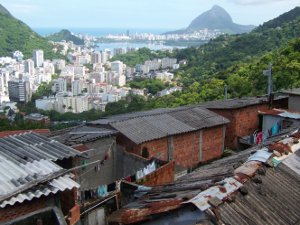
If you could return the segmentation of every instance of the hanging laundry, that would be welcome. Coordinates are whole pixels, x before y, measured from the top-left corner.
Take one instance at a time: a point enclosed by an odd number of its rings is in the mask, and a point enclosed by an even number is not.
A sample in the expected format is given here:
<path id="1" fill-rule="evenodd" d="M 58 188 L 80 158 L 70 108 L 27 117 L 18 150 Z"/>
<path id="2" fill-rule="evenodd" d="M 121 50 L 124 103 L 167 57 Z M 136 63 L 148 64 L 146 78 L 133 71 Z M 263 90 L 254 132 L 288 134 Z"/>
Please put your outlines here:
<path id="1" fill-rule="evenodd" d="M 139 180 L 143 178 L 144 176 L 143 172 L 144 171 L 140 170 L 136 172 L 136 180 Z"/>
<path id="2" fill-rule="evenodd" d="M 279 129 L 278 125 L 276 122 L 275 124 L 272 128 L 272 135 L 276 135 L 278 133 Z"/>
<path id="3" fill-rule="evenodd" d="M 128 182 L 131 182 L 131 177 L 129 176 L 124 179 L 125 180 Z"/>
<path id="4" fill-rule="evenodd" d="M 259 132 L 256 137 L 256 144 L 258 144 L 262 142 L 262 132 Z"/>
<path id="5" fill-rule="evenodd" d="M 105 155 L 104 159 L 105 161 L 109 159 L 108 153 L 106 154 Z"/>
<path id="6" fill-rule="evenodd" d="M 107 185 L 100 185 L 97 190 L 98 197 L 105 197 L 107 194 Z"/>
<path id="7" fill-rule="evenodd" d="M 268 130 L 268 137 L 271 137 L 272 135 L 272 128 Z"/>

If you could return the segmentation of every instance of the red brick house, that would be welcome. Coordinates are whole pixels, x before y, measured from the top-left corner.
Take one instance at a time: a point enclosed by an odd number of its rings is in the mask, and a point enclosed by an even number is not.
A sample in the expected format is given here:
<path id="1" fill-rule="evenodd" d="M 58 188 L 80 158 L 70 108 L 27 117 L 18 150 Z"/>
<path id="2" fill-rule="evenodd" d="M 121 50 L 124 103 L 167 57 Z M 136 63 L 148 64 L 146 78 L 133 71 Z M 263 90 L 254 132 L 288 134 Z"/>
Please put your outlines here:
<path id="1" fill-rule="evenodd" d="M 263 111 L 272 108 L 287 108 L 288 102 L 287 97 L 275 98 L 272 103 L 272 106 L 269 102 L 267 97 L 261 97 L 255 98 L 251 98 L 233 99 L 222 101 L 214 101 L 205 103 L 200 106 L 210 110 L 230 120 L 230 122 L 226 126 L 225 147 L 232 149 L 239 149 L 239 138 L 244 136 L 251 135 L 255 131 L 261 128 L 261 123 L 259 115 L 259 111 Z"/>
<path id="2" fill-rule="evenodd" d="M 157 158 L 163 160 L 174 160 L 177 165 L 187 168 L 197 165 L 199 162 L 203 162 L 218 158 L 222 156 L 224 148 L 225 134 L 225 126 L 229 120 L 215 113 L 197 106 L 192 106 L 188 107 L 183 107 L 172 109 L 159 109 L 148 111 L 120 115 L 106 119 L 92 122 L 95 124 L 108 124 L 119 132 L 117 139 L 117 143 L 125 148 L 129 152 L 148 158 Z"/>

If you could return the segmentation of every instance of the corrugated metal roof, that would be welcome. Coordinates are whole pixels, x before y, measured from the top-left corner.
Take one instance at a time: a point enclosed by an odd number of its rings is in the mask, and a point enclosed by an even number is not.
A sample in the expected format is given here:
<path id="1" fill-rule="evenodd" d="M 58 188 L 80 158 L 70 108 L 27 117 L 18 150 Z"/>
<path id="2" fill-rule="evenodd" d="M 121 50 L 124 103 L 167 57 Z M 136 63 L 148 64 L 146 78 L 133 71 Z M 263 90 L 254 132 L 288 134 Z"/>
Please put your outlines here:
<path id="1" fill-rule="evenodd" d="M 63 168 L 51 161 L 81 154 L 78 151 L 42 136 L 32 133 L 25 133 L 18 135 L 11 136 L 4 138 L 0 138 L 0 209 L 8 205 L 12 205 L 17 202 L 21 203 L 25 200 L 30 200 L 34 198 L 38 198 L 43 195 L 47 196 L 47 195 L 75 187 L 79 187 L 79 185 L 71 179 L 71 175 L 59 175 L 65 173 Z"/>
<path id="2" fill-rule="evenodd" d="M 56 137 L 53 138 L 67 145 L 74 145 L 82 143 L 85 143 L 97 140 L 106 137 L 112 136 L 118 133 L 118 132 L 112 129 L 104 128 L 89 126 L 77 126 L 62 134 Z"/>
<path id="3" fill-rule="evenodd" d="M 259 104 L 266 103 L 268 102 L 268 97 L 250 97 L 248 98 L 232 99 L 226 100 L 222 100 L 207 102 L 200 105 L 203 107 L 209 109 L 236 109 Z M 285 96 L 279 96 L 274 99 L 274 100 L 278 100 L 288 98 Z"/>
<path id="4" fill-rule="evenodd" d="M 270 152 L 268 152 L 268 148 L 262 148 L 262 149 L 257 151 L 248 158 L 247 162 L 252 161 L 259 161 L 264 163 L 271 157 L 272 153 Z"/>
<path id="5" fill-rule="evenodd" d="M 279 116 L 284 118 L 299 119 L 300 119 L 300 113 L 298 112 L 293 112 L 288 110 L 282 109 L 269 109 L 271 110 L 267 110 L 259 111 L 260 114 L 267 115 Z"/>
<path id="6" fill-rule="evenodd" d="M 225 118 L 205 109 L 197 108 L 189 108 L 183 109 L 176 111 L 171 111 L 163 114 L 159 114 L 148 116 L 144 116 L 117 122 L 111 123 L 111 126 L 120 132 L 131 140 L 135 143 L 138 144 L 148 141 L 172 135 L 189 132 L 201 129 L 207 127 L 211 127 L 228 123 L 230 121 Z"/>
<path id="7" fill-rule="evenodd" d="M 258 225 L 262 224 L 267 225 L 298 224 L 300 220 L 299 208 L 300 206 L 300 179 L 292 174 L 285 165 L 281 164 L 275 169 L 267 169 L 265 175 L 259 176 L 262 181 L 261 183 L 254 182 L 250 179 L 244 186 L 248 192 L 247 196 L 237 192 L 234 201 L 224 204 L 220 206 L 221 221 L 226 224 L 237 225 Z"/>
<path id="8" fill-rule="evenodd" d="M 211 206 L 208 201 L 213 198 L 215 197 L 221 201 L 235 191 L 239 189 L 242 185 L 242 184 L 233 178 L 230 177 L 223 180 L 224 184 L 222 186 L 220 185 L 211 187 L 206 190 L 201 192 L 196 196 L 190 200 L 184 203 L 192 203 L 196 206 L 202 211 L 204 211 L 210 208 Z"/>
<path id="9" fill-rule="evenodd" d="M 293 89 L 292 89 L 281 91 L 283 93 L 293 95 L 300 95 L 300 88 L 295 88 Z"/>
<path id="10" fill-rule="evenodd" d="M 13 205 L 16 203 L 21 203 L 25 201 L 26 200 L 31 200 L 34 198 L 39 198 L 42 196 L 47 196 L 50 194 L 54 194 L 58 192 L 59 191 L 70 190 L 73 188 L 79 188 L 80 186 L 79 184 L 72 180 L 70 175 L 66 174 L 68 175 L 61 176 L 55 179 L 49 181 L 47 185 L 39 185 L 34 188 L 17 195 L 6 200 L 0 203 L 0 208 L 4 208 L 8 205 Z"/>
<path id="11" fill-rule="evenodd" d="M 8 158 L 11 158 L 21 163 L 31 162 L 35 160 L 46 159 L 55 160 L 62 159 L 76 156 L 81 154 L 80 152 L 72 148 L 62 144 L 58 142 L 32 132 L 27 133 L 0 138 L 0 154 Z"/>
<path id="12" fill-rule="evenodd" d="M 202 210 L 206 210 L 212 205 L 218 208 L 213 212 L 221 212 L 221 219 L 220 224 L 242 225 L 279 224 L 298 224 L 300 220 L 299 208 L 300 206 L 300 180 L 299 171 L 294 168 L 300 164 L 296 161 L 287 161 L 295 157 L 299 157 L 300 149 L 286 159 L 277 167 L 271 168 L 267 166 L 272 155 L 267 152 L 265 147 L 256 146 L 251 148 L 202 166 L 198 169 L 182 177 L 173 183 L 166 186 L 154 187 L 139 199 L 125 206 L 120 210 L 113 213 L 109 218 L 112 222 L 117 222 L 128 224 L 134 223 L 154 218 L 163 212 L 167 212 L 182 206 L 184 202 L 192 202 Z M 288 142 L 292 144 L 291 149 L 295 148 L 299 149 L 298 138 L 286 138 L 286 134 L 275 140 L 276 141 Z M 219 219 L 213 217 L 211 221 L 215 222 Z M 209 213 L 210 218 L 213 214 Z"/>

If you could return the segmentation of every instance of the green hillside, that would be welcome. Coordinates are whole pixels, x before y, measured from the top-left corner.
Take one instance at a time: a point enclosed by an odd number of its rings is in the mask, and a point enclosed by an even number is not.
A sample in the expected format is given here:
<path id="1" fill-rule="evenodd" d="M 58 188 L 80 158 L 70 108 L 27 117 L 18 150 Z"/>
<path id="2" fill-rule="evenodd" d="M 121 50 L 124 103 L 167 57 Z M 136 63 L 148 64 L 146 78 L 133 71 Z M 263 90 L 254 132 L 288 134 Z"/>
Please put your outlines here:
<path id="1" fill-rule="evenodd" d="M 34 49 L 44 49 L 45 58 L 50 59 L 58 56 L 52 51 L 53 46 L 47 40 L 36 33 L 31 28 L 21 21 L 15 18 L 0 4 L 0 56 L 11 56 L 13 51 L 19 50 L 23 52 L 25 58 L 31 57 Z"/>
<path id="2" fill-rule="evenodd" d="M 284 15 L 286 19 L 282 19 L 282 17 L 272 20 L 276 26 L 274 29 L 268 22 L 247 34 L 233 35 L 223 35 L 198 48 L 189 48 L 177 51 L 176 55 L 178 59 L 188 59 L 188 65 L 181 71 L 185 79 L 190 81 L 205 79 L 212 76 L 216 76 L 223 79 L 227 76 L 224 72 L 226 69 L 239 63 L 248 63 L 262 56 L 266 53 L 277 49 L 293 38 L 300 36 L 300 7 L 297 7 Z M 292 14 L 292 20 L 290 20 L 289 14 Z"/>
<path id="3" fill-rule="evenodd" d="M 69 30 L 64 29 L 54 34 L 50 35 L 46 37 L 48 40 L 55 41 L 55 42 L 64 40 L 67 41 L 72 41 L 74 44 L 79 45 L 84 45 L 84 40 L 80 39 L 82 38 L 77 37 L 70 32 Z"/>

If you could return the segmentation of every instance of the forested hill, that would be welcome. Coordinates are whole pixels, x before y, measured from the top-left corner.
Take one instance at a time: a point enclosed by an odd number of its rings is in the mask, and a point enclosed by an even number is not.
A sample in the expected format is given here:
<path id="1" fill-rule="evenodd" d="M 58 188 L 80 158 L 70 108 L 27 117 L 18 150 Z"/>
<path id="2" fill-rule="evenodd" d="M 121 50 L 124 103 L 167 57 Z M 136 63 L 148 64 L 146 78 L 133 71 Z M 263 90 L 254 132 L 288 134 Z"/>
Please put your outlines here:
<path id="1" fill-rule="evenodd" d="M 217 38 L 204 45 L 197 48 L 188 48 L 177 52 L 178 59 L 187 59 L 189 63 L 184 72 L 194 78 L 207 78 L 207 76 L 216 75 L 222 76 L 222 71 L 224 71 L 231 66 L 241 62 L 247 63 L 256 58 L 261 56 L 266 53 L 277 49 L 293 38 L 300 36 L 300 7 L 296 7 L 296 8 L 275 19 L 264 24 L 248 34 L 232 35 L 224 35 Z"/>
<path id="2" fill-rule="evenodd" d="M 79 45 L 84 45 L 84 40 L 72 34 L 69 30 L 64 29 L 58 32 L 53 34 L 46 37 L 48 40 L 55 41 L 61 41 L 63 40 L 68 41 L 72 41 L 74 44 Z"/>
<path id="3" fill-rule="evenodd" d="M 50 59 L 57 56 L 52 50 L 53 46 L 44 38 L 39 35 L 31 29 L 31 28 L 21 21 L 12 16 L 7 9 L 5 9 L 0 3 L 0 56 L 11 56 L 14 51 L 18 50 L 23 52 L 25 58 L 31 57 L 33 49 L 43 49 L 45 54 L 45 58 Z"/>

